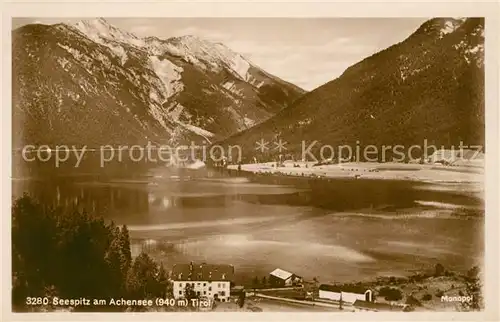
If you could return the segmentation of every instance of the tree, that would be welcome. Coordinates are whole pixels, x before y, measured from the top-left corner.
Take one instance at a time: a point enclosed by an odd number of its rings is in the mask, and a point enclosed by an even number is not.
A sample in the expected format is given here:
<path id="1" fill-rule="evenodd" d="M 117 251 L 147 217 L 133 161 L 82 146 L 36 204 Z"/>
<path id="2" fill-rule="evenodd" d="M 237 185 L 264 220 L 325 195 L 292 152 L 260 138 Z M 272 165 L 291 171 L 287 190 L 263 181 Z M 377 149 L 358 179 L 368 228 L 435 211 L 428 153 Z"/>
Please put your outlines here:
<path id="1" fill-rule="evenodd" d="M 422 306 L 422 303 L 416 298 L 412 295 L 409 295 L 404 303 L 413 306 L 418 306 L 418 307 Z"/>
<path id="2" fill-rule="evenodd" d="M 25 195 L 21 198 L 16 200 L 12 208 L 12 262 L 13 284 L 13 305 L 23 305 L 27 296 L 40 296 L 43 292 L 45 288 L 55 283 L 56 277 L 53 273 L 53 264 L 56 260 L 57 241 L 55 237 L 57 229 L 56 223 L 53 219 L 53 210 L 39 205 L 33 202 L 29 196 Z"/>
<path id="3" fill-rule="evenodd" d="M 314 301 L 316 293 L 320 292 L 319 291 L 318 288 L 319 282 L 317 278 L 318 277 L 313 277 L 313 282 L 312 297 L 312 301 Z"/>
<path id="4" fill-rule="evenodd" d="M 252 285 L 254 289 L 254 293 L 255 291 L 255 289 L 258 288 L 259 284 L 259 280 L 257 276 L 255 276 L 252 282 Z"/>
<path id="5" fill-rule="evenodd" d="M 83 211 L 48 207 L 39 203 L 26 195 L 14 202 L 12 214 L 13 284 L 13 304 L 23 304 L 16 301 L 29 296 L 43 296 L 48 288 L 63 297 L 75 298 L 80 297 L 96 297 L 105 298 L 113 295 L 116 290 L 116 283 L 111 277 L 113 269 L 106 257 L 113 239 L 110 229 L 111 225 L 105 224 L 104 220 Z"/>
<path id="6" fill-rule="evenodd" d="M 475 311 L 483 309 L 482 287 L 480 277 L 480 271 L 478 266 L 473 266 L 467 273 L 465 280 L 466 284 L 465 295 L 471 298 L 471 301 L 466 301 L 462 302 L 462 305 L 465 310 L 471 311 Z"/>
<path id="7" fill-rule="evenodd" d="M 402 299 L 402 294 L 401 290 L 391 287 L 384 287 L 380 289 L 379 294 L 381 296 L 385 298 L 385 300 L 390 301 L 397 301 Z"/>
<path id="8" fill-rule="evenodd" d="M 262 279 L 262 286 L 265 288 L 267 285 L 267 280 L 265 275 Z"/>
<path id="9" fill-rule="evenodd" d="M 110 271 L 108 276 L 110 285 L 110 290 L 113 297 L 118 296 L 124 293 L 126 288 L 125 282 L 127 276 L 128 268 L 124 268 L 123 266 L 122 256 L 120 250 L 119 245 L 116 239 L 111 242 L 111 244 L 105 256 L 106 261 Z"/>
<path id="10" fill-rule="evenodd" d="M 146 253 L 142 252 L 135 260 L 127 276 L 127 292 L 130 297 L 134 299 L 139 299 L 159 297 L 162 295 L 162 291 L 159 286 L 158 278 L 159 274 L 159 268 L 157 265 Z"/>
<path id="11" fill-rule="evenodd" d="M 122 257 L 122 267 L 124 270 L 128 270 L 132 260 L 131 253 L 130 240 L 129 233 L 128 229 L 126 225 L 122 226 L 122 227 L 118 236 L 118 239 L 120 247 L 120 253 Z"/>
<path id="12" fill-rule="evenodd" d="M 194 288 L 191 283 L 186 283 L 185 289 L 184 292 L 185 296 L 184 296 L 188 301 L 189 304 L 191 304 L 191 300 L 193 299 L 197 299 L 198 297 L 198 296 L 195 291 Z"/>
<path id="13" fill-rule="evenodd" d="M 239 295 L 239 297 L 238 304 L 241 309 L 244 306 L 246 295 L 244 291 Z"/>
<path id="14" fill-rule="evenodd" d="M 113 223 L 106 223 L 103 218 L 77 209 L 47 207 L 26 195 L 14 201 L 12 209 L 12 273 L 13 279 L 12 302 L 14 310 L 26 310 L 26 296 L 58 296 L 62 298 L 107 298 L 128 297 L 128 290 L 135 296 L 161 296 L 165 290 L 164 286 L 167 279 L 165 270 L 143 253 L 134 262 L 134 266 L 130 267 L 131 259 L 129 233 L 126 227 L 120 228 Z M 103 308 L 79 306 L 76 310 Z"/>
<path id="15" fill-rule="evenodd" d="M 445 269 L 443 265 L 439 263 L 437 263 L 435 267 L 435 271 L 434 275 L 436 276 L 440 276 L 444 275 L 445 271 Z"/>
<path id="16" fill-rule="evenodd" d="M 168 279 L 167 273 L 162 263 L 160 263 L 156 280 L 158 286 L 158 290 L 157 293 L 160 297 L 165 298 L 170 295 L 171 295 L 172 289 L 170 281 Z"/>

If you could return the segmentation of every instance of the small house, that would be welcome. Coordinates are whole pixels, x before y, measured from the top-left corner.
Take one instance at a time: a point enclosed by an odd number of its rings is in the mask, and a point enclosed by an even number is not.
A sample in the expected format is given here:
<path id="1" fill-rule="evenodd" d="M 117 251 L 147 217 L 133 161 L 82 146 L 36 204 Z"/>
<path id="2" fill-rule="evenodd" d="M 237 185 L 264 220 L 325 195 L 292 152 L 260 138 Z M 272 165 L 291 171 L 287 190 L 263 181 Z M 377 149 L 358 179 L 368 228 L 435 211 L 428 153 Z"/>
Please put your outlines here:
<path id="1" fill-rule="evenodd" d="M 301 284 L 302 282 L 302 278 L 290 272 L 278 268 L 276 269 L 270 273 L 269 278 L 269 283 L 271 286 L 278 287 L 289 287 Z"/>

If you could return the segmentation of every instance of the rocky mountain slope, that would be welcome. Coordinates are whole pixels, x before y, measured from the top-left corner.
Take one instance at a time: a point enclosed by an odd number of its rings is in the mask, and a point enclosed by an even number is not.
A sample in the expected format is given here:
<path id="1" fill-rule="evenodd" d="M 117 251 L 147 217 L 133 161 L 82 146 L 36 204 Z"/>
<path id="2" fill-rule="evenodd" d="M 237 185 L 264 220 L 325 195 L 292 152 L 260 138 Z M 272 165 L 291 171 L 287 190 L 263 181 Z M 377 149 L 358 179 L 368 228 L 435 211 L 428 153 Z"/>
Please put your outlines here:
<path id="1" fill-rule="evenodd" d="M 281 154 L 290 154 L 297 158 L 302 157 L 302 141 L 307 148 L 314 140 L 319 142 L 310 150 L 317 156 L 322 145 L 328 144 L 334 147 L 334 153 L 338 153 L 337 147 L 344 144 L 363 149 L 365 145 L 388 146 L 403 145 L 407 148 L 414 144 L 422 146 L 426 139 L 429 145 L 459 146 L 461 140 L 466 145 L 484 144 L 485 119 L 484 102 L 484 20 L 477 18 L 464 19 L 436 18 L 426 22 L 405 40 L 371 56 L 347 69 L 341 76 L 304 95 L 293 104 L 268 120 L 223 142 L 229 145 L 240 144 L 247 161 L 256 156 L 268 161 L 280 153 L 273 143 L 280 138 L 287 143 L 286 150 L 282 149 Z M 262 139 L 270 143 L 264 154 L 256 150 L 256 143 Z M 414 150 L 411 155 L 418 156 L 418 150 Z"/>
<path id="2" fill-rule="evenodd" d="M 113 26 L 103 19 L 79 21 L 76 25 L 61 24 L 53 25 L 32 24 L 12 31 L 13 83 L 13 147 L 18 148 L 26 144 L 40 144 L 59 145 L 142 144 L 147 142 L 168 143 L 193 140 L 210 142 L 230 135 L 263 121 L 278 112 L 305 92 L 301 89 L 265 72 L 225 46 L 191 36 L 162 39 L 153 37 L 141 38 Z"/>

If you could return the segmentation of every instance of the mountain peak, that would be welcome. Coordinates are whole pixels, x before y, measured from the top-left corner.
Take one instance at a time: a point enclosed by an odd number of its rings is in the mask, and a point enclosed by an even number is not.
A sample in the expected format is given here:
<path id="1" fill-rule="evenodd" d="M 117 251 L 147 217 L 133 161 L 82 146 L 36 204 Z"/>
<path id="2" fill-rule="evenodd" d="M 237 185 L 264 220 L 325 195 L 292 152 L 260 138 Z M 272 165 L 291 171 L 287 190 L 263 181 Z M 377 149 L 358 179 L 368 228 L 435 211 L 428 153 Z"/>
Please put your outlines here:
<path id="1" fill-rule="evenodd" d="M 116 28 L 110 24 L 103 18 L 97 18 L 93 19 L 88 19 L 80 20 L 72 26 L 85 33 L 93 32 L 94 34 L 98 34 L 102 36 L 110 36 L 110 32 Z"/>
<path id="2" fill-rule="evenodd" d="M 228 68 L 238 77 L 244 81 L 248 81 L 248 71 L 251 66 L 251 63 L 241 55 L 221 43 L 216 43 L 199 37 L 195 35 L 186 35 L 169 38 L 164 42 L 167 44 L 167 51 L 183 57 L 187 60 L 205 69 L 218 69 L 224 66 Z"/>
<path id="3" fill-rule="evenodd" d="M 176 37 L 176 38 L 181 39 L 183 39 L 195 41 L 208 41 L 204 39 L 203 39 L 198 36 L 191 34 L 187 34 L 189 35 L 185 35 Z"/>
<path id="4" fill-rule="evenodd" d="M 82 20 L 78 22 L 72 26 L 91 39 L 99 43 L 103 43 L 109 41 L 114 41 L 127 43 L 131 45 L 138 46 L 144 46 L 144 41 L 132 33 L 122 30 L 109 23 L 106 19 L 101 17 L 99 18 Z"/>
<path id="5" fill-rule="evenodd" d="M 187 35 L 179 36 L 168 38 L 166 41 L 172 44 L 177 45 L 181 45 L 194 48 L 192 49 L 198 49 L 202 48 L 207 49 L 216 50 L 217 47 L 223 48 L 227 51 L 233 52 L 235 54 L 233 51 L 223 44 L 219 42 L 213 42 L 209 40 L 192 34 Z"/>
<path id="6" fill-rule="evenodd" d="M 422 24 L 416 32 L 417 34 L 421 34 L 434 35 L 441 38 L 445 35 L 455 31 L 468 19 L 466 18 L 434 18 L 429 20 Z"/>
<path id="7" fill-rule="evenodd" d="M 174 37 L 163 40 L 157 37 L 152 37 L 140 38 L 133 34 L 116 27 L 103 18 L 95 18 L 97 19 L 81 20 L 72 26 L 92 40 L 96 42 L 108 46 L 113 50 L 117 47 L 112 43 L 116 42 L 133 46 L 148 50 L 155 55 L 160 55 L 167 53 L 182 57 L 187 61 L 204 69 L 217 70 L 223 67 L 229 68 L 236 76 L 245 81 L 248 81 L 248 71 L 251 65 L 250 62 L 240 55 L 221 43 L 215 43 L 192 34 Z"/>

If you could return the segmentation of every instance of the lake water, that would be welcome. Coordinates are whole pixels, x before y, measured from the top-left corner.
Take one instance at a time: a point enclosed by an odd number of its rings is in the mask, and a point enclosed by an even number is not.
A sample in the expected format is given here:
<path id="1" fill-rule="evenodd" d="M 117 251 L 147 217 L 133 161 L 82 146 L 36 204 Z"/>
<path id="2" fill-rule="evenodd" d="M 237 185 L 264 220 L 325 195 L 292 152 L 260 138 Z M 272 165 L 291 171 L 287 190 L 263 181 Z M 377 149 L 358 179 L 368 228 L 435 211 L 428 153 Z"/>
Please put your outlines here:
<path id="1" fill-rule="evenodd" d="M 377 182 L 311 182 L 304 179 L 289 179 L 232 177 L 208 170 L 182 170 L 150 165 L 138 167 L 124 166 L 96 171 L 91 167 L 75 169 L 56 169 L 47 165 L 31 165 L 27 171 L 14 169 L 13 188 L 14 197 L 27 192 L 45 203 L 69 207 L 77 207 L 100 214 L 106 218 L 129 227 L 134 255 L 143 249 L 169 267 L 176 263 L 193 261 L 231 264 L 235 266 L 238 283 L 247 282 L 255 276 L 262 277 L 278 267 L 291 271 L 308 279 L 316 276 L 323 283 L 358 281 L 384 275 L 404 275 L 441 263 L 447 268 L 464 271 L 481 262 L 483 255 L 484 218 L 481 214 L 482 200 L 476 186 L 430 185 L 410 185 L 406 183 L 395 183 L 390 186 Z"/>

